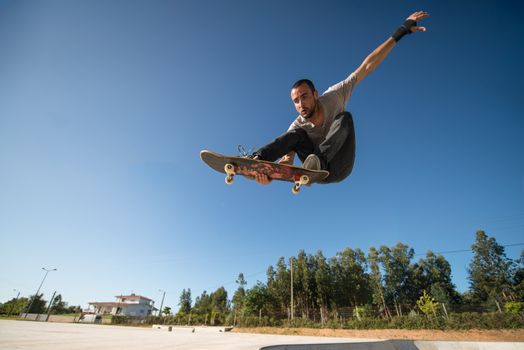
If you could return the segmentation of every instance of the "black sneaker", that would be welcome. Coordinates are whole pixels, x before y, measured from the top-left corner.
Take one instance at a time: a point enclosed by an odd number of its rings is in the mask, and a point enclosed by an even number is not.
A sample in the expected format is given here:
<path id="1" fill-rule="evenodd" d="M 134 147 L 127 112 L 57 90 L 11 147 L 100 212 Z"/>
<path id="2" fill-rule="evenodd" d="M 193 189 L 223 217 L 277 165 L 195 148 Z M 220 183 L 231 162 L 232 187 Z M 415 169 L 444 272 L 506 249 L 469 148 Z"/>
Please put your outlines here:
<path id="1" fill-rule="evenodd" d="M 249 159 L 260 160 L 260 155 L 256 152 L 253 153 L 248 155 L 244 156 Z"/>

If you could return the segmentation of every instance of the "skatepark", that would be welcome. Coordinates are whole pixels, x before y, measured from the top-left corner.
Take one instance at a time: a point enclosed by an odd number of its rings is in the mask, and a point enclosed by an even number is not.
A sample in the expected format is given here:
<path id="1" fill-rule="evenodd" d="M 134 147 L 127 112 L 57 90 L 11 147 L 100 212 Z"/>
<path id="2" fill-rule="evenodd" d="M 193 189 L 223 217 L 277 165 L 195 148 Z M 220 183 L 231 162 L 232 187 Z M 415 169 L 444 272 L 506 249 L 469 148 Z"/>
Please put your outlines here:
<path id="1" fill-rule="evenodd" d="M 53 323 L 45 322 L 2 320 L 0 324 L 0 349 L 25 349 L 56 350 L 75 349 L 79 350 L 98 349 L 145 349 L 162 349 L 193 350 L 198 349 L 221 350 L 256 350 L 260 349 L 283 350 L 423 350 L 457 349 L 455 350 L 511 350 L 524 349 L 524 343 L 500 342 L 464 342 L 393 340 L 353 338 L 340 338 L 254 334 L 226 332 L 224 327 L 172 327 L 170 331 L 168 327 L 127 327 L 102 325 Z"/>

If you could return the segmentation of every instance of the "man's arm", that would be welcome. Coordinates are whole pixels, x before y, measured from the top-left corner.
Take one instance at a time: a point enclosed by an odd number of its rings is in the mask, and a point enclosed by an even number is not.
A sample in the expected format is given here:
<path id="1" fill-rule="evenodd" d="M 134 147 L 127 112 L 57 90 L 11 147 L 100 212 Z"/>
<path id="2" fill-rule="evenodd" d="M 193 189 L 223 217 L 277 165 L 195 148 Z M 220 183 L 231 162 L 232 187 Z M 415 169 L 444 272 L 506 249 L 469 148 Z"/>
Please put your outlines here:
<path id="1" fill-rule="evenodd" d="M 379 46 L 369 55 L 366 58 L 354 73 L 357 77 L 356 84 L 360 82 L 370 73 L 375 70 L 388 55 L 393 48 L 403 35 L 418 31 L 426 31 L 426 27 L 417 26 L 416 22 L 429 16 L 429 14 L 423 11 L 418 11 L 409 16 L 404 23 L 393 36 L 389 38 Z"/>

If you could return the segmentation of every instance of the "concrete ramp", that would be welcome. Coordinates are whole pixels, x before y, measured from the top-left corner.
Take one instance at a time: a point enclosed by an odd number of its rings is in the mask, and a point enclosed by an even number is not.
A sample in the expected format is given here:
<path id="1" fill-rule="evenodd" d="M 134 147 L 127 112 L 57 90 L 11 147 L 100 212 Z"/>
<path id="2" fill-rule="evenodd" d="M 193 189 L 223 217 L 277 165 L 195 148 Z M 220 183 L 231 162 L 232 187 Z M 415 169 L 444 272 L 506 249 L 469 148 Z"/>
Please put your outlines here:
<path id="1" fill-rule="evenodd" d="M 298 344 L 278 345 L 263 347 L 259 350 L 397 350 L 391 342 L 387 341 L 381 341 L 377 342 L 353 343 L 344 343 L 322 344 Z"/>
<path id="2" fill-rule="evenodd" d="M 524 350 L 524 343 L 506 342 L 472 342 L 450 341 L 420 341 L 398 340 L 387 340 L 383 341 L 356 343 L 319 344 L 312 344 L 278 345 L 262 347 L 260 350 Z"/>

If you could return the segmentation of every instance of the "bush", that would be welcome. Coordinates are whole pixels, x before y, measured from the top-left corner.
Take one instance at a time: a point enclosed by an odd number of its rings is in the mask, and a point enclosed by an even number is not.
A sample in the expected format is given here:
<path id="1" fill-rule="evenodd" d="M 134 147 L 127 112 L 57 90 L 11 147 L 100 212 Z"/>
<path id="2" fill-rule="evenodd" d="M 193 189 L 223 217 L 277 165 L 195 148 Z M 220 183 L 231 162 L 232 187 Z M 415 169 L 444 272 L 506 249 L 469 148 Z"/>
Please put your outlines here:
<path id="1" fill-rule="evenodd" d="M 366 304 L 368 305 L 354 307 L 352 311 L 353 317 L 355 317 L 358 319 L 369 318 L 373 316 L 374 314 L 373 306 L 369 304 Z"/>
<path id="2" fill-rule="evenodd" d="M 504 306 L 505 310 L 513 314 L 518 314 L 524 311 L 524 303 L 522 302 L 507 302 Z"/>
<path id="3" fill-rule="evenodd" d="M 291 321 L 287 321 L 283 324 L 288 327 L 297 328 L 319 328 L 321 327 L 320 323 L 318 323 L 306 318 L 298 317 L 300 318 L 295 318 Z"/>
<path id="4" fill-rule="evenodd" d="M 349 320 L 344 323 L 343 328 L 348 329 L 383 329 L 388 328 L 388 320 L 380 318 L 371 318 L 367 317 L 365 318 L 361 318 L 361 320 L 355 319 Z"/>
<path id="5" fill-rule="evenodd" d="M 237 317 L 236 324 L 239 327 L 275 327 L 282 326 L 282 322 L 266 316 L 260 318 L 255 316 L 246 316 L 242 317 Z"/>
<path id="6" fill-rule="evenodd" d="M 451 330 L 484 329 L 509 329 L 524 328 L 524 314 L 502 313 L 472 313 L 453 313 L 449 315 L 449 319 L 442 317 L 431 318 L 421 315 L 401 316 L 393 317 L 391 320 L 379 318 L 363 318 L 360 320 L 354 319 L 347 321 L 343 324 L 343 328 L 350 329 L 428 329 Z"/>
<path id="7" fill-rule="evenodd" d="M 114 315 L 111 319 L 111 324 L 118 325 L 130 324 L 130 321 L 129 317 L 125 316 L 118 316 Z"/>
<path id="8" fill-rule="evenodd" d="M 468 312 L 466 313 L 452 313 L 446 323 L 446 329 L 460 330 L 475 329 L 509 329 L 522 328 L 524 327 L 523 318 L 521 314 L 501 313 L 497 312 L 489 313 L 482 313 Z"/>

